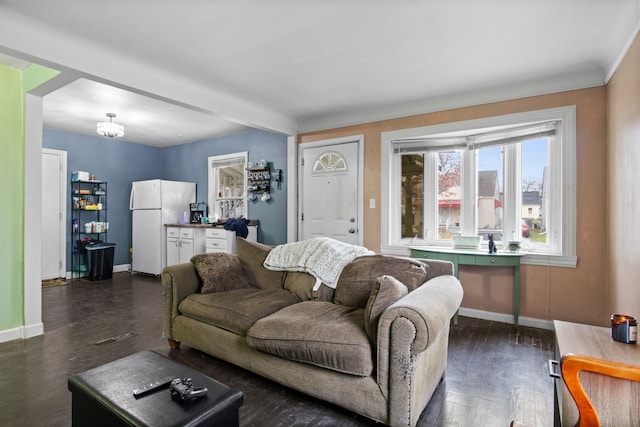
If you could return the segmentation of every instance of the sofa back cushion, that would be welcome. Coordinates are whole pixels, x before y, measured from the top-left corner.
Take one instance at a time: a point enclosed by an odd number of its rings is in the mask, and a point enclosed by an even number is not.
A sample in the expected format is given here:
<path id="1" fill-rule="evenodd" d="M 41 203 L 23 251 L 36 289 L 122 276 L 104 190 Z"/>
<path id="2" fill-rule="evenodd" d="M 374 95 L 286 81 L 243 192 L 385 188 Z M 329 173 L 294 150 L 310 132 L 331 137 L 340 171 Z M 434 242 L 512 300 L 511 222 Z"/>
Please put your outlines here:
<path id="1" fill-rule="evenodd" d="M 249 241 L 243 238 L 237 237 L 236 248 L 238 257 L 245 275 L 250 284 L 258 288 L 265 289 L 283 289 L 284 271 L 274 271 L 266 269 L 263 264 L 272 247 L 264 244 Z"/>
<path id="2" fill-rule="evenodd" d="M 199 254 L 192 257 L 191 260 L 203 284 L 201 290 L 203 294 L 215 292 L 219 292 L 234 289 L 246 288 L 250 286 L 248 281 L 244 273 L 238 257 L 227 253 L 210 253 L 206 254 Z"/>
<path id="3" fill-rule="evenodd" d="M 335 303 L 364 309 L 367 303 L 378 278 L 385 275 L 392 276 L 404 284 L 410 292 L 418 287 L 424 282 L 427 272 L 428 266 L 415 259 L 380 255 L 375 255 L 358 258 L 345 266 L 337 282 L 334 299 Z"/>
<path id="4" fill-rule="evenodd" d="M 247 343 L 256 349 L 285 359 L 307 363 L 340 372 L 358 376 L 370 376 L 374 370 L 372 346 L 364 327 L 364 310 L 322 301 L 305 301 L 284 308 L 257 321 L 247 332 Z"/>
<path id="5" fill-rule="evenodd" d="M 369 298 L 366 306 L 364 315 L 365 323 L 365 329 L 369 337 L 374 344 L 377 343 L 378 320 L 385 309 L 403 297 L 408 294 L 408 289 L 404 284 L 393 277 L 386 275 L 378 278 Z"/>
<path id="6" fill-rule="evenodd" d="M 320 287 L 316 292 L 313 289 L 316 279 L 311 275 L 305 272 L 300 272 L 290 271 L 285 274 L 283 285 L 285 289 L 293 293 L 303 301 L 313 300 L 326 301 L 332 301 L 333 299 L 334 290 L 323 284 Z"/>

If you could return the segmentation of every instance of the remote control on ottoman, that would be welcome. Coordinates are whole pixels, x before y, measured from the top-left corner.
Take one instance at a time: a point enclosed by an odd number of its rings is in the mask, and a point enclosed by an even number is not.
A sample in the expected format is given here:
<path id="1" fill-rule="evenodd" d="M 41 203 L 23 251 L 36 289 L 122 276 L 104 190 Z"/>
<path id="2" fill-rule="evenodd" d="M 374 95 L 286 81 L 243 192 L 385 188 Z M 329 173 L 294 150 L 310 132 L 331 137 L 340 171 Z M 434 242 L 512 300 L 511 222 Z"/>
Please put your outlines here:
<path id="1" fill-rule="evenodd" d="M 243 392 L 231 388 L 195 370 L 180 364 L 152 351 L 143 351 L 72 376 L 68 380 L 68 387 L 72 394 L 72 426 L 152 426 L 156 427 L 173 426 L 203 426 L 208 425 L 239 426 L 239 408 L 243 405 Z"/>

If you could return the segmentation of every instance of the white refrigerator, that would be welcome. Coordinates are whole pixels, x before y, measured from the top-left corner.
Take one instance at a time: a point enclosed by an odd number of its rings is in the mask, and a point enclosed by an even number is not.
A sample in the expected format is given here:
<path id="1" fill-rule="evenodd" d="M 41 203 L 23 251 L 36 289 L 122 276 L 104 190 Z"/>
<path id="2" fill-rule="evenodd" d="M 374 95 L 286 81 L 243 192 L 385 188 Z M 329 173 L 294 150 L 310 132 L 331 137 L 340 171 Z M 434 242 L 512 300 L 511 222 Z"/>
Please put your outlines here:
<path id="1" fill-rule="evenodd" d="M 165 224 L 180 224 L 183 211 L 187 213 L 187 222 L 189 218 L 190 203 L 196 203 L 196 183 L 171 181 L 155 179 L 151 180 L 133 182 L 130 198 L 130 209 L 132 213 L 132 271 L 156 275 L 160 275 L 166 264 L 166 229 Z"/>

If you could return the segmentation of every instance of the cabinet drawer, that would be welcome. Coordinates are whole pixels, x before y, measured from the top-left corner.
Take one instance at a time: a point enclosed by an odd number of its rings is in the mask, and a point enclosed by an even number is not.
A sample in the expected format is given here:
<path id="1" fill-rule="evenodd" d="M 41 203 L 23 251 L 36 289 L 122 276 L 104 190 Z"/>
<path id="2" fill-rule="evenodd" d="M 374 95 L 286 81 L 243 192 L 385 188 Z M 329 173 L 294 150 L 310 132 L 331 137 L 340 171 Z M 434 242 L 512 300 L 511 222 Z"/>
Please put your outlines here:
<path id="1" fill-rule="evenodd" d="M 516 257 L 502 256 L 476 256 L 476 265 L 495 266 L 513 266 L 518 265 L 519 261 Z"/>
<path id="2" fill-rule="evenodd" d="M 459 254 L 459 261 L 458 259 L 459 264 L 476 265 L 474 264 L 478 263 L 478 259 L 483 257 L 477 257 L 474 255 L 465 254 L 461 254 L 460 256 Z M 480 264 L 483 265 L 485 264 Z"/>
<path id="3" fill-rule="evenodd" d="M 192 228 L 180 228 L 180 237 L 183 238 L 189 239 L 193 239 L 194 233 L 194 229 Z"/>
<path id="4" fill-rule="evenodd" d="M 227 230 L 215 228 L 210 228 L 212 229 L 206 229 L 206 233 L 205 235 L 207 239 L 211 238 L 218 239 L 226 239 L 228 231 Z"/>
<path id="5" fill-rule="evenodd" d="M 223 239 L 207 238 L 206 241 L 206 248 L 207 252 L 212 251 L 225 251 L 225 253 L 228 249 L 227 240 Z"/>
<path id="6" fill-rule="evenodd" d="M 176 227 L 168 227 L 167 230 L 167 238 L 178 238 L 180 234 L 180 229 Z"/>

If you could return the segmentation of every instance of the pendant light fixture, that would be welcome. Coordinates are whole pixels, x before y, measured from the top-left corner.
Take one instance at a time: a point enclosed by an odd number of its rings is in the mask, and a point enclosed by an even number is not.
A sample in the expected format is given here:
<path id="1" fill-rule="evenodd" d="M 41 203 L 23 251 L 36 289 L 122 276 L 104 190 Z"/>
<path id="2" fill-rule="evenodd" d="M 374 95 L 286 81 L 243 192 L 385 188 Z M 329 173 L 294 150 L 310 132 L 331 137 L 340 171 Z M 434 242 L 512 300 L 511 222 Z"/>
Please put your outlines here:
<path id="1" fill-rule="evenodd" d="M 122 137 L 124 134 L 124 127 L 118 123 L 114 123 L 112 119 L 116 117 L 116 114 L 112 113 L 106 113 L 106 116 L 109 117 L 109 122 L 99 122 L 97 125 L 97 133 L 100 135 L 111 138 L 118 137 Z"/>

